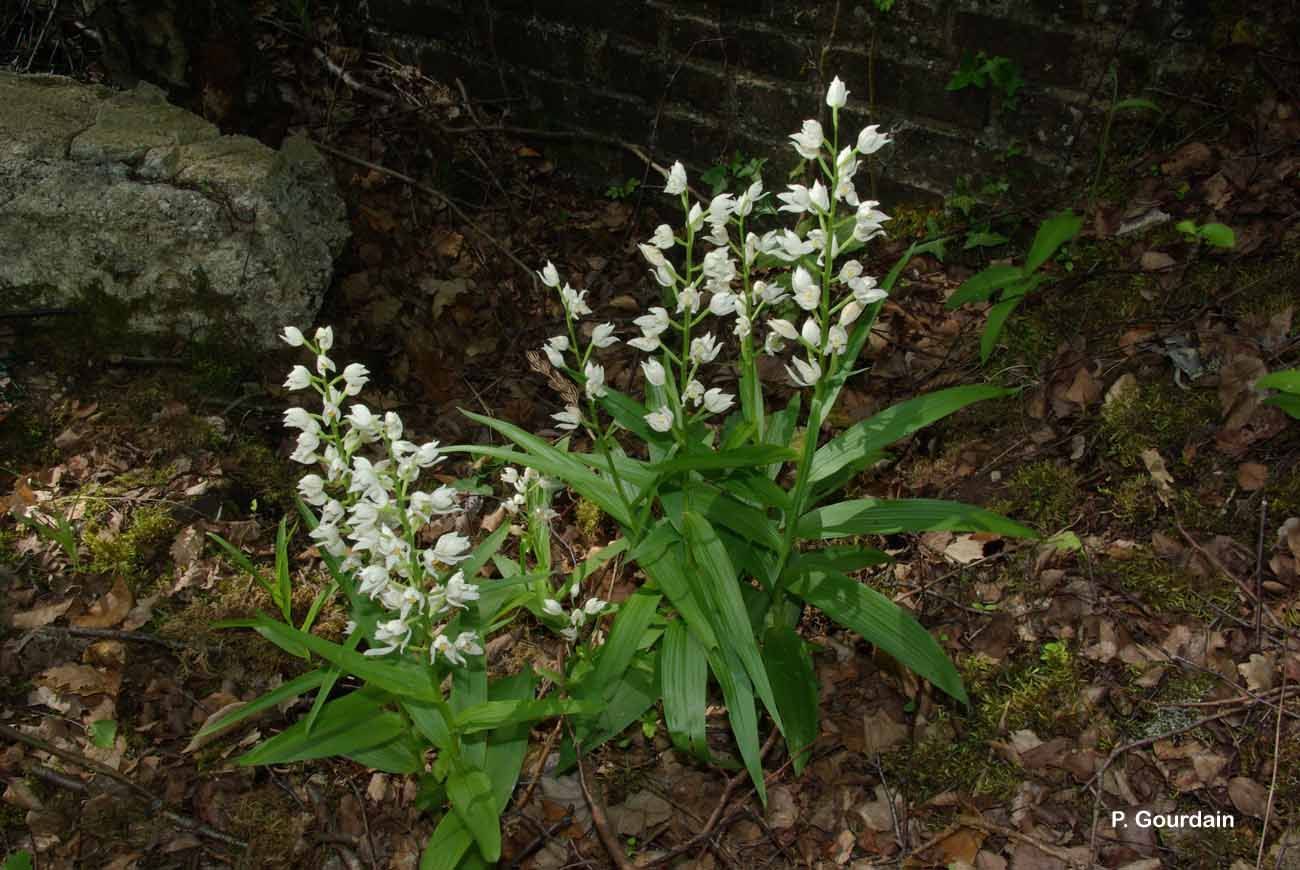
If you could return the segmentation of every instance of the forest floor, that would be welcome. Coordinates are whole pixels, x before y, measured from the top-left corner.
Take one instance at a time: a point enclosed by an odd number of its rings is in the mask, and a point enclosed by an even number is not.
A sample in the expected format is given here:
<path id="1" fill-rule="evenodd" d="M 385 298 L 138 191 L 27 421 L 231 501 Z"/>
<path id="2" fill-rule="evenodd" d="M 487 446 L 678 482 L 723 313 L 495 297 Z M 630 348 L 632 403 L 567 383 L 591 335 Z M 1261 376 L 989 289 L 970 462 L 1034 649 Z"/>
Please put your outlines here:
<path id="1" fill-rule="evenodd" d="M 843 427 L 899 400 L 947 386 L 992 380 L 1020 390 L 1014 397 L 974 406 L 902 443 L 891 461 L 854 481 L 858 494 L 952 498 L 994 508 L 1039 529 L 1050 544 L 947 532 L 876 540 L 896 561 L 861 578 L 911 609 L 958 661 L 973 703 L 958 707 L 858 639 L 816 620 L 802 626 L 817 655 L 823 727 L 804 775 L 795 778 L 779 751 L 769 754 L 767 807 L 738 780 L 677 755 L 655 717 L 598 750 L 589 763 L 611 825 L 633 863 L 649 863 L 690 842 L 678 859 L 693 867 L 1008 867 L 1300 867 L 1300 428 L 1250 389 L 1262 372 L 1300 365 L 1300 332 L 1294 318 L 1300 272 L 1300 134 L 1293 107 L 1265 98 L 1193 137 L 1121 156 L 1098 189 L 1054 202 L 1024 202 L 994 218 L 1009 245 L 961 252 L 971 216 L 949 207 L 900 209 L 874 265 L 881 271 L 933 227 L 958 234 L 946 257 L 913 260 L 868 346 L 869 374 L 851 381 L 834 427 Z M 221 347 L 138 348 L 57 320 L 0 324 L 0 778 L 0 849 L 31 849 L 43 867 L 415 867 L 433 823 L 417 804 L 417 782 L 335 760 L 253 769 L 236 766 L 240 752 L 298 718 L 301 707 L 276 710 L 211 742 L 191 739 L 209 717 L 299 674 L 304 666 L 251 632 L 214 629 L 213 622 L 272 608 L 265 592 L 205 540 L 215 531 L 269 565 L 279 517 L 292 510 L 295 471 L 280 416 L 289 399 L 280 385 L 294 352 L 234 360 Z M 598 318 L 623 322 L 651 296 L 635 244 L 665 218 L 649 189 L 594 197 L 569 182 L 544 141 L 486 131 L 450 136 L 446 127 L 492 126 L 447 87 L 416 80 L 425 113 L 338 97 L 328 67 L 297 71 L 304 125 L 343 156 L 335 164 L 355 230 L 320 322 L 334 324 L 338 359 L 368 364 L 383 408 L 400 409 L 410 431 L 449 443 L 488 438 L 458 411 L 463 407 L 543 430 L 562 402 L 523 356 L 554 331 L 560 311 L 523 270 L 552 260 L 590 294 Z M 541 772 L 554 724 L 536 731 L 515 805 L 506 813 L 503 865 L 542 868 L 608 865 L 575 777 Z M 944 300 L 990 257 L 1019 257 L 1041 216 L 1067 206 L 1085 214 L 1084 233 L 1048 266 L 1054 279 L 1013 315 L 989 363 L 978 362 L 985 306 L 946 310 Z M 613 525 L 561 497 L 556 551 L 578 557 L 609 541 Z M 1111 810 L 1226 814 L 1232 828 L 1182 828 L 1112 824 Z M 550 641 L 521 625 L 491 662 L 499 671 L 558 656 Z M 318 554 L 301 534 L 290 551 L 302 610 L 326 578 Z M 1192 243 L 1174 228 L 1183 218 L 1232 226 L 1235 249 Z M 638 580 L 613 569 L 588 581 L 619 600 Z M 460 520 L 469 531 L 501 519 L 489 496 Z M 417 177 L 452 196 L 457 213 L 386 170 Z M 731 752 L 721 704 L 709 716 L 714 752 Z M 633 353 L 605 361 L 612 382 L 632 379 Z M 32 508 L 64 525 L 42 531 L 18 519 Z M 319 630 L 338 633 L 346 614 L 328 608 Z M 466 466 L 445 471 L 490 482 L 492 469 Z"/>

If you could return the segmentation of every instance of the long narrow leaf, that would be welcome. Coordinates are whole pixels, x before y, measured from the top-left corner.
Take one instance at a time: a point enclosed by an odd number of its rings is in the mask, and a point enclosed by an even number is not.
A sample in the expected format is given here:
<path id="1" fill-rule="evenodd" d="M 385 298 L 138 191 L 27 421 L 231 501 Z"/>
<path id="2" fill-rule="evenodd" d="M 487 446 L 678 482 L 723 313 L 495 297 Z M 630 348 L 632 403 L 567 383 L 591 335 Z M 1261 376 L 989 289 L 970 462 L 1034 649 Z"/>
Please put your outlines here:
<path id="1" fill-rule="evenodd" d="M 461 866 L 462 857 L 469 851 L 474 842 L 472 835 L 457 813 L 452 811 L 445 814 L 422 852 L 419 870 L 458 870 Z"/>
<path id="2" fill-rule="evenodd" d="M 668 475 L 693 470 L 712 470 L 728 468 L 742 468 L 766 465 L 770 463 L 786 461 L 797 457 L 796 452 L 784 445 L 751 445 L 727 451 L 683 455 L 652 466 L 653 471 L 663 475 Z"/>
<path id="3" fill-rule="evenodd" d="M 783 727 L 779 710 L 751 627 L 747 609 L 738 587 L 739 582 L 729 557 L 716 532 L 704 517 L 687 511 L 683 516 L 683 525 L 690 556 L 695 568 L 688 579 L 696 584 L 696 597 L 708 602 L 715 632 L 723 642 L 723 649 L 736 658 L 743 667 L 756 693 L 779 728 Z"/>
<path id="4" fill-rule="evenodd" d="M 963 703 L 968 701 L 960 676 L 951 661 L 931 635 L 908 613 L 874 589 L 832 572 L 811 571 L 790 585 L 791 592 L 822 611 L 835 622 L 857 633 L 942 690 Z"/>
<path id="5" fill-rule="evenodd" d="M 810 470 L 810 480 L 815 483 L 825 479 L 844 467 L 875 455 L 891 444 L 975 402 L 1011 395 L 1013 391 L 990 385 L 977 385 L 950 388 L 921 396 L 890 407 L 850 427 L 815 452 Z"/>
<path id="6" fill-rule="evenodd" d="M 488 701 L 460 711 L 455 717 L 455 731 L 460 734 L 469 734 L 501 727 L 531 722 L 562 715 L 586 715 L 599 712 L 601 705 L 594 701 L 571 699 L 546 698 L 538 700 L 502 700 Z"/>
<path id="7" fill-rule="evenodd" d="M 592 684 L 597 692 L 603 693 L 608 686 L 619 680 L 635 656 L 643 635 L 653 619 L 662 596 L 640 590 L 624 603 L 615 619 L 606 642 L 600 649 Z"/>
<path id="8" fill-rule="evenodd" d="M 989 311 L 984 329 L 981 338 L 980 350 L 981 362 L 987 362 L 996 347 L 998 339 L 1004 327 L 1006 321 L 1023 300 L 1024 296 L 1016 296 L 995 304 Z"/>
<path id="9" fill-rule="evenodd" d="M 291 700 L 321 685 L 326 677 L 326 671 L 321 668 L 298 677 L 284 684 L 237 709 L 207 724 L 195 736 L 196 740 L 223 730 L 253 716 Z"/>
<path id="10" fill-rule="evenodd" d="M 798 536 L 804 539 L 825 539 L 855 535 L 932 531 L 989 532 L 1010 537 L 1035 538 L 1037 533 L 1001 515 L 963 503 L 932 499 L 880 500 L 868 498 L 841 502 L 811 511 L 799 519 Z"/>
<path id="11" fill-rule="evenodd" d="M 665 720 L 670 738 L 679 750 L 690 753 L 707 764 L 710 756 L 706 734 L 707 684 L 708 669 L 705 649 L 692 634 L 681 619 L 670 622 L 665 633 L 660 662 L 660 680 Z"/>
<path id="12" fill-rule="evenodd" d="M 718 641 L 705 610 L 706 602 L 696 597 L 692 587 L 687 578 L 687 566 L 683 555 L 684 541 L 668 520 L 661 520 L 630 556 L 642 569 L 654 584 L 665 594 L 702 645 L 707 649 L 717 647 Z"/>
<path id="13" fill-rule="evenodd" d="M 386 743 L 404 733 L 407 724 L 400 715 L 385 708 L 388 696 L 372 688 L 366 688 L 329 701 L 318 720 L 315 731 L 309 735 L 302 720 L 251 750 L 239 759 L 239 763 L 246 766 L 287 763 L 345 754 L 375 747 Z"/>
<path id="14" fill-rule="evenodd" d="M 722 689 L 732 730 L 732 735 L 740 752 L 743 762 L 761 802 L 765 805 L 767 797 L 762 766 L 762 759 L 753 689 L 745 668 L 736 657 L 724 648 L 708 652 L 709 664 Z"/>
<path id="15" fill-rule="evenodd" d="M 350 673 L 396 695 L 421 700 L 437 700 L 439 693 L 431 678 L 429 669 L 410 661 L 395 659 L 381 659 L 367 656 L 312 635 L 304 634 L 289 626 L 284 625 L 263 615 L 247 622 L 266 637 L 283 648 L 300 644 Z"/>
<path id="16" fill-rule="evenodd" d="M 1059 247 L 1077 235 L 1082 227 L 1083 217 L 1066 211 L 1049 218 L 1040 225 L 1025 260 L 1024 273 L 1029 274 L 1035 272 L 1056 252 Z"/>
<path id="17" fill-rule="evenodd" d="M 1008 265 L 995 265 L 987 268 L 968 279 L 948 299 L 945 306 L 949 309 L 955 309 L 964 304 L 986 300 L 999 290 L 1021 280 L 1030 270 Z"/>
<path id="18" fill-rule="evenodd" d="M 491 780 L 484 771 L 474 768 L 456 770 L 447 778 L 447 793 L 454 811 L 472 834 L 484 860 L 492 864 L 500 859 L 501 839 L 499 815 L 496 809 Z"/>
<path id="19" fill-rule="evenodd" d="M 784 725 L 784 734 L 796 777 L 801 774 L 809 756 L 809 751 L 819 732 L 818 690 L 810 656 L 798 634 L 789 625 L 780 624 L 769 627 L 765 634 L 763 650 L 764 663 L 775 692 Z"/>

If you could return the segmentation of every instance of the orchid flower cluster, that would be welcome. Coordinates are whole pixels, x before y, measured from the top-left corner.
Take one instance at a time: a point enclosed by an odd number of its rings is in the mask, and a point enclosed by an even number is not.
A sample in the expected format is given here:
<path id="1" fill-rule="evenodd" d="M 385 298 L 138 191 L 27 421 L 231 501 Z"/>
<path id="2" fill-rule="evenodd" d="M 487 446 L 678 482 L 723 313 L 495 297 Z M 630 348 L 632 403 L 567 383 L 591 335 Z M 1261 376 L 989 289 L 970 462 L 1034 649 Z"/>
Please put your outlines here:
<path id="1" fill-rule="evenodd" d="M 809 186 L 793 183 L 775 197 L 783 204 L 777 210 L 798 217 L 799 227 L 756 233 L 745 226 L 756 205 L 767 196 L 760 178 L 739 195 L 723 192 L 706 205 L 692 200 L 685 169 L 679 161 L 670 168 L 664 192 L 679 198 L 685 219 L 680 233 L 664 223 L 639 247 L 666 302 L 633 320 L 641 334 L 626 343 L 651 356 L 640 364 L 646 385 L 646 424 L 657 433 L 684 432 L 692 422 L 729 411 L 736 396 L 706 382 L 702 369 L 717 360 L 727 331 L 739 340 L 742 365 L 752 371 L 756 326 L 765 326 L 761 351 L 776 356 L 789 341 L 801 348 L 785 368 L 796 387 L 815 387 L 827 373 L 836 370 L 849 344 L 849 330 L 867 308 L 888 296 L 857 258 L 834 266 L 851 241 L 862 245 L 882 235 L 889 216 L 878 210 L 876 200 L 861 200 L 852 181 L 864 158 L 877 152 L 892 140 L 874 124 L 861 129 L 854 144 L 839 145 L 839 111 L 847 102 L 848 90 L 837 76 L 825 96 L 833 120 L 830 138 L 817 120 L 804 120 L 800 131 L 789 137 L 796 152 L 818 170 L 820 177 Z M 591 313 L 585 292 L 565 283 L 549 261 L 539 273 L 543 283 L 560 294 L 568 332 L 548 339 L 543 348 L 553 365 L 567 368 L 582 381 L 590 407 L 606 393 L 604 368 L 594 358 L 594 351 L 619 342 L 613 323 L 601 323 L 583 332 L 580 320 Z M 553 416 L 561 429 L 595 426 L 594 419 L 572 404 Z M 782 263 L 782 273 L 767 281 L 753 278 L 762 265 Z M 776 315 L 786 300 L 793 300 L 794 319 Z M 852 209 L 851 231 L 839 211 Z"/>
<path id="2" fill-rule="evenodd" d="M 521 544 L 521 557 L 525 547 L 535 553 L 541 551 L 543 543 L 535 538 L 550 536 L 550 523 L 558 515 L 550 506 L 550 495 L 561 487 L 532 468 L 519 469 L 512 466 L 505 466 L 500 473 L 500 478 L 510 493 L 501 503 L 511 517 L 520 517 L 528 524 L 522 534 L 532 539 Z M 573 602 L 578 595 L 581 583 L 570 577 L 560 588 L 539 593 L 540 605 L 538 609 L 544 623 L 570 643 L 576 642 L 579 632 L 589 620 L 593 620 L 612 608 L 609 603 L 597 597 L 590 597 L 580 606 L 567 611 L 558 599 L 566 598 Z"/>
<path id="3" fill-rule="evenodd" d="M 465 657 L 484 653 L 477 634 L 466 630 L 453 638 L 444 632 L 455 613 L 480 597 L 478 587 L 454 567 L 470 556 L 471 540 L 454 532 L 442 533 L 431 546 L 421 546 L 432 518 L 460 512 L 455 489 L 444 484 L 429 492 L 418 488 L 421 473 L 443 461 L 437 441 L 417 444 L 405 439 L 402 420 L 394 411 L 379 415 L 360 402 L 343 411 L 344 401 L 360 394 L 370 377 L 366 366 L 353 362 L 341 371 L 327 354 L 333 345 L 333 330 L 323 326 L 308 340 L 298 328 L 287 326 L 280 337 L 292 347 L 304 347 L 315 355 L 315 374 L 304 365 L 295 365 L 283 386 L 294 391 L 313 389 L 323 402 L 319 414 L 294 406 L 284 413 L 284 426 L 300 431 L 291 459 L 305 465 L 320 465 L 323 474 L 309 473 L 300 478 L 297 489 L 304 502 L 319 509 L 319 524 L 309 533 L 323 551 L 340 560 L 340 568 L 358 579 L 358 591 L 383 606 L 389 617 L 378 622 L 367 657 L 418 650 L 434 662 L 440 654 L 450 665 L 465 665 Z M 357 628 L 349 623 L 349 635 Z"/>

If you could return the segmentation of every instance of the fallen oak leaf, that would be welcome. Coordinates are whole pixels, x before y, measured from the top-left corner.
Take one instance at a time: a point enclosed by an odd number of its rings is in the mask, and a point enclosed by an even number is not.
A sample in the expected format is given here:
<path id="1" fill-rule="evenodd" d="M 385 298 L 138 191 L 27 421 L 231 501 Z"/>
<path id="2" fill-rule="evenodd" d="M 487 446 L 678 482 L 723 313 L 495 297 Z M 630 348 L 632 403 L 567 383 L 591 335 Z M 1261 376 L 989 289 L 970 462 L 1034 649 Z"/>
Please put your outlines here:
<path id="1" fill-rule="evenodd" d="M 1172 495 L 1174 479 L 1168 471 L 1164 461 L 1157 449 L 1148 449 L 1141 452 L 1140 456 L 1157 488 L 1157 494 L 1162 503 L 1167 506 L 1169 502 L 1168 497 Z"/>
<path id="2" fill-rule="evenodd" d="M 1240 465 L 1237 470 L 1236 478 L 1238 486 L 1244 491 L 1253 492 L 1262 489 L 1267 481 L 1268 475 L 1268 468 L 1262 464 L 1248 462 Z"/>
<path id="3" fill-rule="evenodd" d="M 73 620 L 73 624 L 79 627 L 100 629 L 111 628 L 123 621 L 133 607 L 134 601 L 132 593 L 123 578 L 119 575 L 108 593 L 93 604 L 85 614 Z"/>
<path id="4" fill-rule="evenodd" d="M 73 599 L 68 599 L 62 602 L 46 605 L 29 610 L 13 614 L 10 620 L 12 627 L 23 630 L 29 630 L 44 627 L 62 616 L 71 606 Z"/>

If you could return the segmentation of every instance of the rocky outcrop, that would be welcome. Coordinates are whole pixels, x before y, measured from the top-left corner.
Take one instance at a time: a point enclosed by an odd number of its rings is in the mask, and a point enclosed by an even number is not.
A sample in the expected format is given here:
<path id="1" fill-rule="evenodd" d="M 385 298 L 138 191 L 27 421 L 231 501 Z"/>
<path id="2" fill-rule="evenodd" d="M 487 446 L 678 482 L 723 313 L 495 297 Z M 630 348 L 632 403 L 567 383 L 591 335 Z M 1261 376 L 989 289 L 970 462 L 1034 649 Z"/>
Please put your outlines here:
<path id="1" fill-rule="evenodd" d="M 307 139 L 291 137 L 276 151 L 248 137 L 222 135 L 203 119 L 169 104 L 160 90 L 146 83 L 124 93 L 52 76 L 22 76 L 0 73 L 0 311 L 64 305 L 113 322 L 109 325 L 144 334 L 245 340 L 259 347 L 272 347 L 281 324 L 311 323 L 332 276 L 332 267 L 349 234 L 345 209 L 327 164 Z"/>

